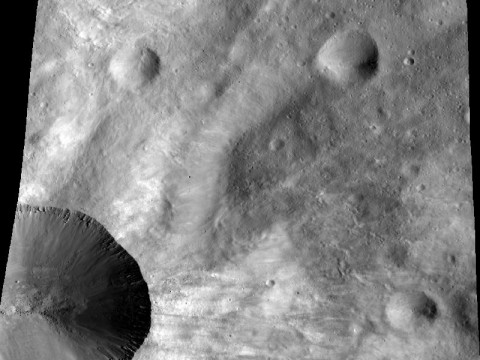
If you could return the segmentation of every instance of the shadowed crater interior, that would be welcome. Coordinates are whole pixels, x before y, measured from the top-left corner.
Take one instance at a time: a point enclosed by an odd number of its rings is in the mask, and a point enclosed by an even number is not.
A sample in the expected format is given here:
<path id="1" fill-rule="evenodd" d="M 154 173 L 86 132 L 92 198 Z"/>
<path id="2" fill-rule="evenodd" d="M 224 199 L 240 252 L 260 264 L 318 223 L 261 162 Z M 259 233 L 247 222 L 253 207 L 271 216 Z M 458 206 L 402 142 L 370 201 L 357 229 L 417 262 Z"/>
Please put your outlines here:
<path id="1" fill-rule="evenodd" d="M 358 29 L 354 30 L 352 29 L 347 31 L 338 32 L 331 36 L 320 49 L 317 56 L 317 65 L 319 70 L 328 74 L 328 76 L 337 81 L 347 83 L 362 80 L 366 80 L 374 76 L 378 69 L 379 57 L 379 52 L 376 42 L 369 33 Z"/>
<path id="2" fill-rule="evenodd" d="M 82 213 L 50 207 L 40 208 L 20 204 L 17 208 L 1 307 L 13 309 L 12 318 L 18 317 L 36 319 L 46 322 L 62 342 L 80 359 L 131 359 L 149 333 L 151 322 L 151 305 L 147 285 L 136 262 L 97 221 Z"/>
<path id="3" fill-rule="evenodd" d="M 425 295 L 419 299 L 419 300 L 417 305 L 415 309 L 418 313 L 421 317 L 422 316 L 428 320 L 431 321 L 435 320 L 437 318 L 438 312 L 436 304 L 434 300 L 429 297 Z"/>
<path id="4" fill-rule="evenodd" d="M 392 326 L 396 328 L 408 331 L 412 331 L 417 325 L 426 321 L 427 323 L 432 324 L 439 318 L 440 314 L 436 302 L 423 291 L 413 291 L 411 292 L 400 292 L 393 295 L 386 307 L 386 316 Z"/>

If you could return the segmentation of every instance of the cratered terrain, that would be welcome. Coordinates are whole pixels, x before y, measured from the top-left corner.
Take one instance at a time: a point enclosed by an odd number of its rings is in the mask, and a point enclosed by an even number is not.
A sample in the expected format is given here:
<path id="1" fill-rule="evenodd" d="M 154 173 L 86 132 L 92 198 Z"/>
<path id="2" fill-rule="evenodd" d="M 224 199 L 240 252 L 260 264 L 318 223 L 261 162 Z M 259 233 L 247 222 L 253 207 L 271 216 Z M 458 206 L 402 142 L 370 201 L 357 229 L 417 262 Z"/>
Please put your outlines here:
<path id="1" fill-rule="evenodd" d="M 87 0 L 39 0 L 33 48 L 19 201 L 0 313 L 0 359 L 254 360 L 467 360 L 479 358 L 479 343 L 470 123 L 466 1 L 417 0 L 367 1 L 267 0 Z"/>

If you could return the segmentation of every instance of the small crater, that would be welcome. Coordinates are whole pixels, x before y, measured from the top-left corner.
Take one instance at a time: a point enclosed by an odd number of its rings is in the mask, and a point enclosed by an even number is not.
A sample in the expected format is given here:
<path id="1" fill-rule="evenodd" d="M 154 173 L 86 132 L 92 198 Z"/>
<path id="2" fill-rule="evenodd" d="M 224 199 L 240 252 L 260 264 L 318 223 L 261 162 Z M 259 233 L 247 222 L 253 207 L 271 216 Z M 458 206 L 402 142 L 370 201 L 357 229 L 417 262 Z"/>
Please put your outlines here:
<path id="1" fill-rule="evenodd" d="M 266 281 L 266 286 L 269 287 L 273 287 L 275 285 L 275 281 L 272 279 Z"/>
<path id="2" fill-rule="evenodd" d="M 385 313 L 390 324 L 395 328 L 408 331 L 413 330 L 423 322 L 432 323 L 440 316 L 436 302 L 422 291 L 410 291 L 408 292 L 400 292 L 393 295 L 386 306 Z"/>
<path id="3" fill-rule="evenodd" d="M 343 84 L 367 80 L 375 75 L 378 68 L 379 54 L 376 42 L 368 33 L 360 30 L 350 30 L 342 32 L 336 33 L 325 42 L 318 52 L 316 62 L 318 70 L 325 75 L 335 81 Z"/>
<path id="4" fill-rule="evenodd" d="M 447 260 L 449 264 L 454 265 L 457 263 L 457 260 L 455 256 L 456 255 L 450 254 L 448 255 L 447 256 Z"/>
<path id="5" fill-rule="evenodd" d="M 117 52 L 113 57 L 110 63 L 109 68 L 110 73 L 115 81 L 122 87 L 127 89 L 134 90 L 138 89 L 152 82 L 159 73 L 160 71 L 160 59 L 156 52 L 147 47 L 135 44 L 126 47 Z"/>
<path id="6" fill-rule="evenodd" d="M 325 17 L 328 19 L 333 19 L 337 16 L 336 15 L 334 12 L 330 11 L 326 13 Z"/>
<path id="7" fill-rule="evenodd" d="M 378 118 L 386 120 L 390 118 L 391 115 L 390 112 L 382 107 L 377 107 L 376 112 Z"/>
<path id="8" fill-rule="evenodd" d="M 383 194 L 379 191 L 366 186 L 353 190 L 351 195 L 347 199 L 347 205 L 358 221 L 366 223 L 374 221 L 378 221 L 388 214 L 396 210 L 400 205 L 399 201 Z"/>
<path id="9" fill-rule="evenodd" d="M 426 188 L 425 184 L 420 184 L 416 186 L 416 191 L 418 192 L 422 192 L 426 190 Z"/>
<path id="10" fill-rule="evenodd" d="M 433 300 L 424 294 L 419 299 L 419 301 L 415 308 L 415 310 L 419 316 L 421 316 L 427 319 L 427 320 L 432 321 L 436 319 L 438 315 L 438 311 L 437 306 L 434 300 Z"/>
<path id="11" fill-rule="evenodd" d="M 455 324 L 461 329 L 466 332 L 478 334 L 479 329 L 478 326 L 478 312 L 477 297 L 476 293 L 469 294 L 461 293 L 456 293 L 453 297 L 451 302 L 453 310 Z"/>
<path id="12" fill-rule="evenodd" d="M 282 139 L 276 138 L 271 141 L 269 145 L 270 150 L 274 151 L 278 151 L 284 148 L 285 146 L 285 141 Z"/>
<path id="13" fill-rule="evenodd" d="M 406 162 L 408 163 L 403 164 L 400 171 L 402 175 L 406 177 L 407 179 L 412 180 L 416 178 L 419 174 L 421 169 L 419 165 L 410 163 L 411 162 Z"/>
<path id="14" fill-rule="evenodd" d="M 39 143 L 41 139 L 41 136 L 40 132 L 35 132 L 35 133 L 31 135 L 28 139 L 29 144 L 34 146 L 38 144 Z"/>
<path id="15" fill-rule="evenodd" d="M 376 124 L 370 124 L 369 129 L 370 127 L 371 132 L 376 136 L 380 135 L 381 134 L 383 129 L 382 128 L 380 125 Z"/>
<path id="16" fill-rule="evenodd" d="M 403 64 L 407 66 L 411 66 L 414 65 L 415 61 L 413 57 L 406 57 L 405 59 L 404 57 Z"/>

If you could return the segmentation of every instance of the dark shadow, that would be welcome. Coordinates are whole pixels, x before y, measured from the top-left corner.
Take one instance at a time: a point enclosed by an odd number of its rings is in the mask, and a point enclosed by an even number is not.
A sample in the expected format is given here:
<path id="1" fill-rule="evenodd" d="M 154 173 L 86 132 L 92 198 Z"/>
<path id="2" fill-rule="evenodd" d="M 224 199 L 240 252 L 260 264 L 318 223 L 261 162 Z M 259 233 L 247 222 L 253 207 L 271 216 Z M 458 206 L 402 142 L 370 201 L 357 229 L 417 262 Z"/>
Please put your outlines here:
<path id="1" fill-rule="evenodd" d="M 65 339 L 81 359 L 131 359 L 148 334 L 151 326 L 151 304 L 147 285 L 135 260 L 113 238 L 102 225 L 92 218 L 82 213 L 50 207 L 40 208 L 20 204 L 17 208 L 2 300 L 2 307 L 15 306 L 17 313 L 23 312 L 23 316 L 35 317 L 41 315 L 60 338 Z"/>

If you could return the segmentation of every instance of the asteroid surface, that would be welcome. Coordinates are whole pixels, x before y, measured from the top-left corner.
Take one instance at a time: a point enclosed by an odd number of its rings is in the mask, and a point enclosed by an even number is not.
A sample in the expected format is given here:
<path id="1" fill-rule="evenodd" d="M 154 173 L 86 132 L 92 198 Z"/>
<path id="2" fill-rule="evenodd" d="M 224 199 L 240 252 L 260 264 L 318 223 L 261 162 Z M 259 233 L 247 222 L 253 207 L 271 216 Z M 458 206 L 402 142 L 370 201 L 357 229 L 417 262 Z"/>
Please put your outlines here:
<path id="1" fill-rule="evenodd" d="M 40 0 L 32 56 L 25 139 L 18 202 L 39 208 L 50 207 L 79 211 L 96 219 L 135 260 L 148 287 L 151 304 L 151 327 L 145 340 L 132 357 L 136 360 L 287 360 L 478 360 L 479 350 L 471 143 L 468 60 L 467 5 L 465 0 L 318 1 L 314 0 L 87 0 Z M 54 336 L 49 318 L 33 315 L 19 318 L 15 326 L 0 324 L 8 345 L 0 347 L 0 358 L 16 360 L 11 354 L 23 354 L 47 359 L 73 344 Z M 7 285 L 1 302 L 10 304 L 18 290 Z M 103 333 L 89 333 L 88 341 L 110 342 Z M 13 233 L 12 256 L 22 256 L 21 247 Z M 90 359 L 87 355 L 68 349 L 71 359 Z M 38 346 L 50 337 L 49 348 Z M 122 356 L 112 350 L 105 358 Z M 40 254 L 50 251 L 38 244 Z M 48 275 L 48 265 L 38 270 Z"/>

